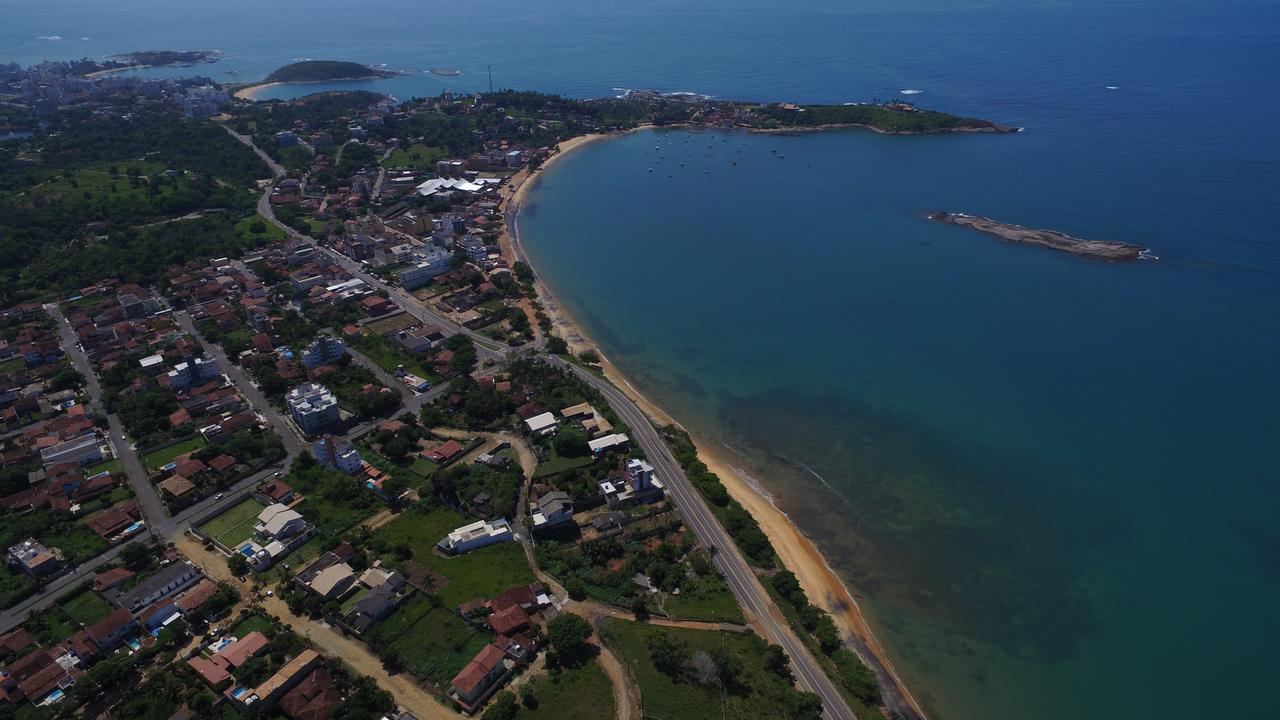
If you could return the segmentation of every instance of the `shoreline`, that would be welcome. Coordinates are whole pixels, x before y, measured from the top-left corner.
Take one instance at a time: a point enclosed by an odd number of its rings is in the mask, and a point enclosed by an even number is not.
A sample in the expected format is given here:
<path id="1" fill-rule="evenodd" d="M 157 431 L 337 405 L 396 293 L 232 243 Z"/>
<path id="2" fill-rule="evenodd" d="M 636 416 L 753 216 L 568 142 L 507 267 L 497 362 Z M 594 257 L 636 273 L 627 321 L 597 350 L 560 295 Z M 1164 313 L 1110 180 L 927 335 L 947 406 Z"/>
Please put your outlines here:
<path id="1" fill-rule="evenodd" d="M 256 94 L 269 88 L 282 85 L 298 85 L 319 84 L 343 82 L 354 82 L 384 79 L 397 76 L 399 73 L 390 75 L 373 75 L 361 77 L 327 79 L 323 80 L 291 81 L 281 81 L 263 82 L 246 85 L 236 90 L 231 94 L 234 98 L 253 102 L 257 102 Z"/>
<path id="2" fill-rule="evenodd" d="M 732 498 L 741 504 L 757 521 L 773 545 L 782 564 L 794 574 L 811 601 L 829 613 L 844 638 L 853 637 L 857 642 L 846 642 L 857 655 L 862 656 L 872 670 L 882 669 L 892 680 L 893 688 L 881 688 L 884 695 L 895 694 L 922 718 L 929 716 L 908 689 L 873 630 L 857 599 L 814 542 L 774 501 L 765 488 L 734 464 L 732 450 L 718 448 L 706 438 L 690 432 L 698 456 L 722 481 Z M 533 270 L 536 295 L 559 337 L 565 341 L 573 355 L 592 349 L 601 357 L 601 371 L 606 378 L 630 397 L 645 414 L 658 423 L 688 430 L 670 415 L 643 395 L 594 343 L 582 327 L 563 306 L 536 270 L 522 246 L 517 219 L 530 188 L 535 184 L 538 174 L 570 151 L 599 140 L 653 128 L 647 125 L 616 133 L 598 133 L 575 137 L 557 144 L 557 151 L 536 170 L 525 174 L 502 202 L 504 227 L 499 239 L 500 247 L 514 258 L 526 262 Z"/>

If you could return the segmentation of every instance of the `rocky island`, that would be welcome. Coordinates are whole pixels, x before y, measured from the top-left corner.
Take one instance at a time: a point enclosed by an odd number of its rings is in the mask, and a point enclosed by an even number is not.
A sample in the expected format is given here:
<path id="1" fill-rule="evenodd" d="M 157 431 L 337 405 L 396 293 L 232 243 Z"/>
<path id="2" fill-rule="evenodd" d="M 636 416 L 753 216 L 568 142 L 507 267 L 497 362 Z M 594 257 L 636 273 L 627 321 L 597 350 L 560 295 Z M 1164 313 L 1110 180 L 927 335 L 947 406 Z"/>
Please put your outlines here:
<path id="1" fill-rule="evenodd" d="M 1074 237 L 1057 231 L 1027 228 L 1019 225 L 999 222 L 988 218 L 961 213 L 937 212 L 929 215 L 929 220 L 967 227 L 1007 242 L 1040 246 L 1080 256 L 1112 261 L 1126 261 L 1144 259 L 1157 259 L 1147 248 L 1118 241 L 1088 240 Z"/>
<path id="2" fill-rule="evenodd" d="M 265 83 L 285 83 L 318 82 L 346 80 L 359 80 L 392 77 L 398 73 L 384 69 L 374 68 L 359 63 L 343 61 L 325 61 L 312 60 L 296 62 L 286 65 L 274 71 L 265 79 Z"/>

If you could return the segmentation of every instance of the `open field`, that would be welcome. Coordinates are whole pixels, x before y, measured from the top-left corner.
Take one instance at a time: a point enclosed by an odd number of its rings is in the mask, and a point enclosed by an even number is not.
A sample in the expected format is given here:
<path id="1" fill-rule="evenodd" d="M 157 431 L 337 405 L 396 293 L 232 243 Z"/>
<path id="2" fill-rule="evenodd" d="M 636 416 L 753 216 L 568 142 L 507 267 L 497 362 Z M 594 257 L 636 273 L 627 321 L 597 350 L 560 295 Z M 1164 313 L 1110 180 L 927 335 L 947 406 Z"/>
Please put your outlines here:
<path id="1" fill-rule="evenodd" d="M 234 548 L 252 535 L 256 518 L 263 508 L 261 503 L 251 498 L 248 498 L 204 524 L 200 529 L 213 538 L 232 548 Z"/>
<path id="2" fill-rule="evenodd" d="M 533 692 L 537 702 L 535 710 L 522 706 L 516 717 L 520 720 L 559 720 L 563 718 L 613 717 L 615 709 L 611 683 L 598 661 L 593 659 L 578 667 L 554 671 L 531 680 L 527 685 Z"/>
<path id="3" fill-rule="evenodd" d="M 395 520 L 376 531 L 375 535 L 393 547 L 404 544 L 411 548 L 413 561 L 448 579 L 444 586 L 433 590 L 445 605 L 452 607 L 477 597 L 489 597 L 513 586 L 535 582 L 535 578 L 518 543 L 510 541 L 484 547 L 456 557 L 444 557 L 433 550 L 435 544 L 452 530 L 474 520 L 448 509 L 437 508 L 425 513 L 415 510 L 404 512 Z M 403 568 L 404 563 L 392 554 L 383 560 L 396 567 Z"/>
<path id="4" fill-rule="evenodd" d="M 595 458 L 590 455 L 579 457 L 561 457 L 556 451 L 553 443 L 549 443 L 547 458 L 539 462 L 534 477 L 538 478 L 547 477 L 568 470 L 587 466 L 593 463 Z"/>
<path id="5" fill-rule="evenodd" d="M 406 148 L 396 148 L 382 163 L 383 167 L 390 169 L 405 168 L 433 168 L 436 161 L 446 157 L 445 149 L 418 143 Z"/>
<path id="6" fill-rule="evenodd" d="M 269 635 L 274 626 L 271 620 L 262 615 L 255 614 L 247 617 L 236 624 L 229 632 L 237 638 L 242 638 L 252 632 L 257 631 Z"/>
<path id="7" fill-rule="evenodd" d="M 58 604 L 60 609 L 73 621 L 86 626 L 91 625 L 110 614 L 113 609 L 111 605 L 95 592 L 86 588 L 74 596 L 60 600 Z"/>
<path id="8" fill-rule="evenodd" d="M 148 470 L 154 471 L 173 461 L 178 457 L 198 449 L 205 445 L 205 440 L 198 435 L 192 438 L 158 449 L 146 454 L 143 458 L 143 463 Z"/>
<path id="9" fill-rule="evenodd" d="M 369 643 L 380 650 L 380 654 L 393 653 L 408 671 L 418 677 L 443 687 L 491 640 L 491 634 L 472 626 L 445 607 L 437 605 L 424 595 L 415 595 L 375 627 L 369 638 Z"/>
<path id="10" fill-rule="evenodd" d="M 235 225 L 235 232 L 242 238 L 249 241 L 264 240 L 271 242 L 276 242 L 285 238 L 285 234 L 282 229 L 266 220 L 262 215 L 256 213 L 238 221 Z"/>
<path id="11" fill-rule="evenodd" d="M 705 718 L 736 718 L 793 717 L 792 705 L 799 700 L 790 682 L 764 667 L 765 643 L 758 636 L 699 630 L 670 628 L 608 618 L 604 631 L 605 639 L 631 671 L 639 687 L 645 716 L 673 720 L 701 720 Z M 649 647 L 650 637 L 662 633 L 679 643 L 687 665 L 698 653 L 705 653 L 714 658 L 721 654 L 729 660 L 718 664 L 736 668 L 733 679 L 725 688 L 716 679 L 702 686 L 691 676 L 677 681 L 654 665 Z"/>

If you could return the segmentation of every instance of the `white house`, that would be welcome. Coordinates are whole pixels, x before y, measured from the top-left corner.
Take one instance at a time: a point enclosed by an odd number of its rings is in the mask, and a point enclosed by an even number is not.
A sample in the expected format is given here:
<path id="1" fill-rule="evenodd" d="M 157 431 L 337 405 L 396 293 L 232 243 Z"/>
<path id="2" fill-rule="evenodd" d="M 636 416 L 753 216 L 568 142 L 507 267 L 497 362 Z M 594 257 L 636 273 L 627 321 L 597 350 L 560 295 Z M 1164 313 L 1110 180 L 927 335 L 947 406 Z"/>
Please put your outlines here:
<path id="1" fill-rule="evenodd" d="M 555 415 L 549 411 L 525 420 L 526 425 L 531 434 L 548 435 L 555 433 L 557 428 L 557 421 Z"/>
<path id="2" fill-rule="evenodd" d="M 276 503 L 265 508 L 258 516 L 259 522 L 255 526 L 255 531 L 261 536 L 271 539 L 278 539 L 287 538 L 304 530 L 307 524 L 302 515 L 282 504 Z"/>
<path id="3" fill-rule="evenodd" d="M 612 448 L 625 448 L 629 443 L 629 437 L 625 434 L 618 433 L 605 436 L 589 441 L 588 445 L 591 451 L 594 455 L 598 455 Z"/>
<path id="4" fill-rule="evenodd" d="M 479 521 L 458 528 L 451 532 L 436 545 L 449 554 L 460 554 L 495 543 L 513 540 L 513 534 L 509 523 L 505 518 L 491 521 Z"/>
<path id="5" fill-rule="evenodd" d="M 572 519 L 573 515 L 573 505 L 569 495 L 562 491 L 551 491 L 540 497 L 531 512 L 535 531 L 563 523 Z"/>

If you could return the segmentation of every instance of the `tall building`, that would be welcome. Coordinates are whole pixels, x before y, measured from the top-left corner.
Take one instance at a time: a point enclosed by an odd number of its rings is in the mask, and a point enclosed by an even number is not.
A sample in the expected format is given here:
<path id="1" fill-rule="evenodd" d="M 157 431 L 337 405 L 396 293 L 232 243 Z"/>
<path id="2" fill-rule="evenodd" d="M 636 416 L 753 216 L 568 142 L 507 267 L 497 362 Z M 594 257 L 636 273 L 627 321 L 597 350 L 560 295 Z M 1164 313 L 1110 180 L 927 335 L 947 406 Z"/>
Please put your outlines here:
<path id="1" fill-rule="evenodd" d="M 342 340 L 326 335 L 321 335 L 314 340 L 302 351 L 301 362 L 306 368 L 312 369 L 324 364 L 336 362 L 348 353 L 345 344 Z"/>
<path id="2" fill-rule="evenodd" d="M 357 449 L 350 443 L 343 439 L 325 434 L 312 444 L 313 455 L 318 462 L 324 465 L 336 468 L 347 474 L 354 474 L 362 468 L 362 460 Z"/>
<path id="3" fill-rule="evenodd" d="M 304 433 L 310 435 L 338 421 L 340 417 L 338 402 L 335 396 L 321 385 L 314 383 L 307 383 L 290 390 L 286 395 L 286 402 L 293 420 Z"/>

